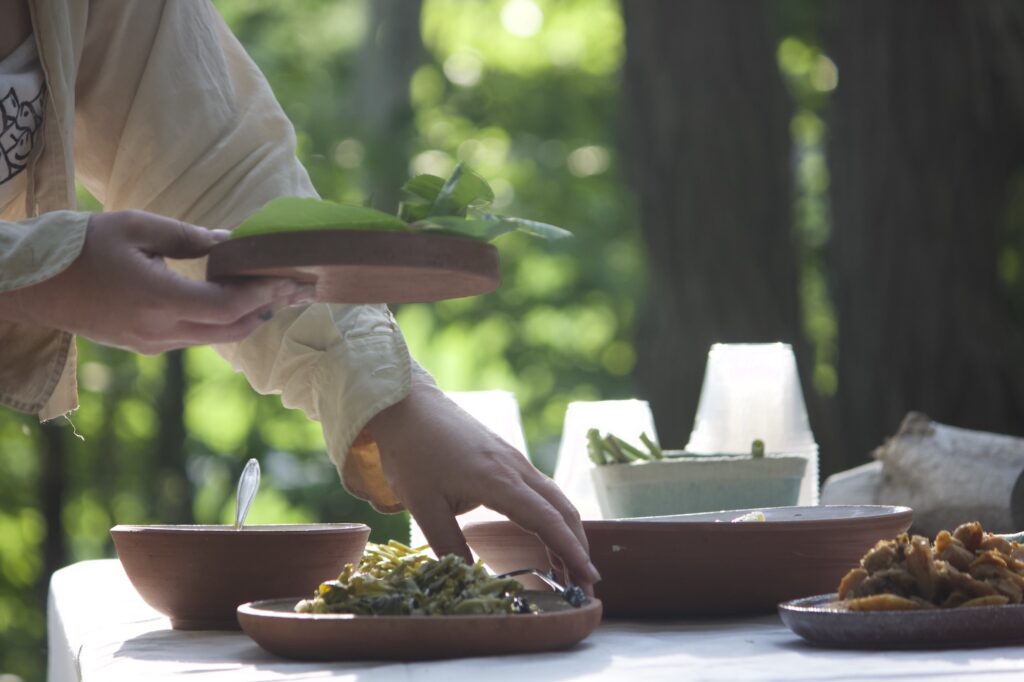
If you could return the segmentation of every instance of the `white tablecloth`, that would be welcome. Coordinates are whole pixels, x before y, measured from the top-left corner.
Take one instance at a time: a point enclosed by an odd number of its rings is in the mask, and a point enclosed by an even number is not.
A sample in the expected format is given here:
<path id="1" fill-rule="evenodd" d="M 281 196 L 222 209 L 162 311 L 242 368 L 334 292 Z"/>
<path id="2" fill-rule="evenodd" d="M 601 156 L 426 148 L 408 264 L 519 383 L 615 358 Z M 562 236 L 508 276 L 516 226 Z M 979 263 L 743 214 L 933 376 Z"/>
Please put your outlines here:
<path id="1" fill-rule="evenodd" d="M 542 682 L 550 680 L 841 680 L 1024 680 L 1024 646 L 931 652 L 858 652 L 817 649 L 804 644 L 773 616 L 731 620 L 673 621 L 608 621 L 574 650 L 558 653 L 404 664 L 380 662 L 332 663 L 306 663 L 283 660 L 265 652 L 240 632 L 175 632 L 167 620 L 142 603 L 116 560 L 81 562 L 54 573 L 49 594 L 49 682 L 171 680 L 245 682 L 274 680 L 345 679 L 367 682 L 378 680 L 514 680 L 518 682 Z"/>

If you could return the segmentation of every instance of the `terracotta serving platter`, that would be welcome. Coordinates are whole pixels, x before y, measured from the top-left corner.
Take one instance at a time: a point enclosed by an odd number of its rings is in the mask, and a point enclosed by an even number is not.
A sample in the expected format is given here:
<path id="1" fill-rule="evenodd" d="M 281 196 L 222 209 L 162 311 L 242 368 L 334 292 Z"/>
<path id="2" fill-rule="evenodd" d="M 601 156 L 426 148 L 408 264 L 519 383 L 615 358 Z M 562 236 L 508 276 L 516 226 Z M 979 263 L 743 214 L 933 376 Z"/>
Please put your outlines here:
<path id="1" fill-rule="evenodd" d="M 227 240 L 213 247 L 207 261 L 207 280 L 263 276 L 282 277 L 316 285 L 316 300 L 322 302 L 349 303 L 399 303 L 424 302 L 478 295 L 495 290 L 500 284 L 499 254 L 493 245 L 476 239 L 439 234 L 353 230 L 313 230 L 259 235 Z"/>
<path id="2" fill-rule="evenodd" d="M 898 611 L 852 612 L 836 606 L 837 595 L 833 593 L 793 600 L 779 605 L 780 618 L 793 632 L 813 644 L 833 648 L 878 649 L 926 649 L 993 646 L 1024 643 L 1024 605 L 1011 605 L 968 608 Z"/>
<path id="3" fill-rule="evenodd" d="M 297 598 L 252 602 L 238 607 L 238 619 L 244 631 L 264 649 L 283 657 L 301 660 L 423 660 L 555 651 L 570 648 L 588 636 L 601 623 L 602 603 L 592 598 L 580 608 L 573 608 L 553 592 L 526 592 L 527 598 L 541 609 L 541 613 L 473 616 L 363 616 L 347 614 L 300 614 L 293 611 Z"/>
<path id="4" fill-rule="evenodd" d="M 879 540 L 891 538 L 910 527 L 912 516 L 910 508 L 885 506 L 821 506 L 742 510 L 622 520 L 584 520 L 592 560 L 604 579 L 594 587 L 607 616 L 642 617 L 682 617 L 772 613 L 783 600 L 835 590 L 842 576 Z M 498 574 L 524 566 L 547 566 L 547 554 L 537 538 L 507 521 L 469 523 L 463 530 L 472 549 Z M 765 522 L 731 522 L 750 511 L 764 511 Z M 524 580 L 528 587 L 537 586 Z"/>

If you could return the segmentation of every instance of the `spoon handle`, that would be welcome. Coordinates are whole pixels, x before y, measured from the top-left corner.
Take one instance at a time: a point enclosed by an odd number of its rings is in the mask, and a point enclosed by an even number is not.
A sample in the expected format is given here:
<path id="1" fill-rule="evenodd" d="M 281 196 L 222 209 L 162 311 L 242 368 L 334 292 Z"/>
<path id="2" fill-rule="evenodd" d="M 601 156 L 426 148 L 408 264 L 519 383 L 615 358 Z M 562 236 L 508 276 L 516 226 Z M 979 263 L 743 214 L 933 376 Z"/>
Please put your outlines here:
<path id="1" fill-rule="evenodd" d="M 246 464 L 240 477 L 237 487 L 235 529 L 241 529 L 244 523 L 251 505 L 260 485 L 260 464 L 255 458 L 250 458 Z"/>

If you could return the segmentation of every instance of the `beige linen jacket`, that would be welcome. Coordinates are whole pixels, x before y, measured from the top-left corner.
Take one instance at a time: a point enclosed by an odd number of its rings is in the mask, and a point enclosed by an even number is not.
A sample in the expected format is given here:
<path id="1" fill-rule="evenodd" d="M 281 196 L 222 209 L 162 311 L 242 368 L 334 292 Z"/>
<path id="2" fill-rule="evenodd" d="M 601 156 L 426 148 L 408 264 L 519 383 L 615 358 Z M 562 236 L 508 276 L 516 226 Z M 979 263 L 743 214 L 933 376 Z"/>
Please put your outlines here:
<path id="1" fill-rule="evenodd" d="M 29 0 L 35 38 L 48 87 L 41 141 L 24 196 L 16 198 L 0 215 L 0 292 L 33 285 L 59 274 L 80 254 L 90 214 L 75 211 L 75 176 L 110 210 L 142 209 L 210 228 L 233 228 L 272 198 L 280 196 L 317 196 L 306 173 L 294 155 L 295 134 L 264 78 L 208 0 Z M 216 349 L 263 394 L 281 394 L 283 404 L 321 421 L 329 454 L 348 490 L 386 511 L 402 507 L 384 480 L 375 443 L 362 430 L 372 415 L 407 396 L 414 366 L 395 320 L 384 305 L 316 305 L 282 311 L 242 342 Z M 75 339 L 67 332 L 0 321 L 0 403 L 21 411 L 38 413 L 45 421 L 77 408 Z M 206 267 L 204 261 L 180 261 L 170 264 L 180 272 L 200 279 Z"/>

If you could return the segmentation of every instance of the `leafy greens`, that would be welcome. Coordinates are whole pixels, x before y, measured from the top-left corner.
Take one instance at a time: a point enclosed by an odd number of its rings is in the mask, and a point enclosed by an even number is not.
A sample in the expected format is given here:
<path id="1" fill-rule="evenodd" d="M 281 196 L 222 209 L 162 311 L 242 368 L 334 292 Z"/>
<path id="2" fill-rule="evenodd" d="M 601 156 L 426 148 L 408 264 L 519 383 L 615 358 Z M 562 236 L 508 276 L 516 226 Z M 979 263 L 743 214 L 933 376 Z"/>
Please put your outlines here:
<path id="1" fill-rule="evenodd" d="M 428 556 L 425 547 L 414 549 L 393 540 L 385 545 L 369 543 L 359 565 L 347 564 L 337 579 L 323 582 L 311 599 L 299 601 L 294 610 L 300 613 L 350 613 L 360 615 L 461 615 L 531 613 L 536 610 L 522 597 L 523 586 L 512 578 L 499 578 L 489 575 L 482 563 L 468 564 L 456 555 L 445 555 L 438 560 Z"/>
<path id="2" fill-rule="evenodd" d="M 416 175 L 402 186 L 403 201 L 399 205 L 397 217 L 372 208 L 311 198 L 287 197 L 273 199 L 234 230 L 231 237 L 236 238 L 272 233 L 332 229 L 349 229 L 418 232 L 435 232 L 489 241 L 506 233 L 517 230 L 546 239 L 562 239 L 572 236 L 567 230 L 542 222 L 492 213 L 489 208 L 494 199 L 493 190 L 483 177 L 460 163 L 447 179 L 428 174 Z"/>

